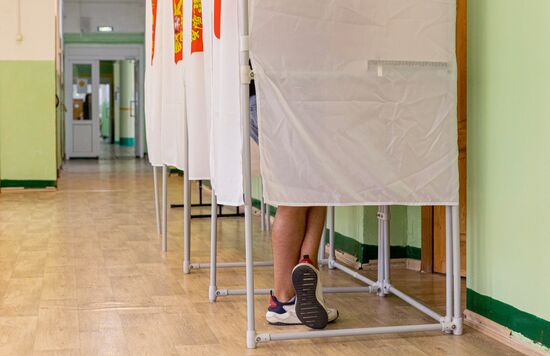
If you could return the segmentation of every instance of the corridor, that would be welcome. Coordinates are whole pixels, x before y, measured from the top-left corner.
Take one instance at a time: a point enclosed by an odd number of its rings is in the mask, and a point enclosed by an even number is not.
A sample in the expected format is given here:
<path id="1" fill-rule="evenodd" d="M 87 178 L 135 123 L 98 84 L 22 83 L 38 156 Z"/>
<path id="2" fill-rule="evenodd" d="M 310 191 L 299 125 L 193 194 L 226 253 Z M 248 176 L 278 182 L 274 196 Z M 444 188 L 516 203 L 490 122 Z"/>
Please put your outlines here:
<path id="1" fill-rule="evenodd" d="M 40 355 L 55 351 L 63 355 L 235 355 L 246 354 L 287 355 L 311 353 L 319 355 L 337 354 L 360 355 L 368 351 L 372 354 L 437 355 L 451 349 L 461 355 L 514 355 L 515 351 L 467 327 L 463 338 L 430 333 L 388 335 L 328 340 L 310 340 L 262 345 L 256 350 L 246 350 L 244 334 L 246 327 L 245 299 L 241 297 L 226 297 L 211 305 L 208 300 L 208 270 L 193 270 L 189 276 L 182 273 L 183 210 L 171 209 L 169 213 L 169 252 L 163 256 L 156 230 L 151 167 L 142 160 L 85 161 L 66 162 L 57 191 L 36 191 L 14 190 L 0 196 L 0 355 Z M 430 319 L 394 297 L 382 299 L 376 296 L 360 294 L 327 295 L 328 302 L 338 306 L 342 317 L 330 328 L 374 326 L 395 323 L 419 323 Z M 444 276 L 395 269 L 394 283 L 424 302 L 444 309 Z M 239 218 L 220 218 L 219 248 L 221 261 L 243 260 L 243 223 Z M 208 262 L 210 219 L 193 219 L 192 224 L 192 261 Z M 219 286 L 242 288 L 245 280 L 244 269 L 227 269 L 219 271 Z M 254 221 L 256 260 L 269 259 L 270 240 L 266 233 L 260 233 L 259 218 Z M 353 280 L 340 272 L 323 270 L 324 284 L 332 286 L 357 285 Z M 169 203 L 177 203 L 182 201 L 182 178 L 173 174 L 169 179 Z M 281 327 L 269 327 L 262 317 L 268 302 L 265 296 L 256 297 L 258 330 L 280 331 Z M 256 287 L 271 287 L 271 268 L 256 268 Z M 194 185 L 194 198 L 198 198 L 198 185 Z M 295 326 L 291 330 L 301 330 L 305 327 Z"/>

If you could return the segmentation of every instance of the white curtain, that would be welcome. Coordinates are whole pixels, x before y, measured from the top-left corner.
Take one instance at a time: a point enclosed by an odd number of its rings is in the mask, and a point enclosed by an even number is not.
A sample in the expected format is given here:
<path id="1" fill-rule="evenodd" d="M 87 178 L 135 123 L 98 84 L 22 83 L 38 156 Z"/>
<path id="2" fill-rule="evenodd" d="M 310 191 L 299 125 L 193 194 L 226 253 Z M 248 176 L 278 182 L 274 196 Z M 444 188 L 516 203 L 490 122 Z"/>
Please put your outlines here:
<path id="1" fill-rule="evenodd" d="M 144 99 L 148 158 L 153 166 L 158 166 L 162 165 L 161 147 L 161 94 L 162 72 L 161 58 L 162 54 L 162 29 L 158 22 L 160 12 L 157 0 L 146 0 L 146 16 L 145 47 L 146 51 L 145 60 L 145 92 Z M 154 25 L 154 15 L 157 20 L 156 25 Z M 153 29 L 155 26 L 155 36 L 153 36 Z M 153 42 L 155 48 L 153 53 Z"/>
<path id="2" fill-rule="evenodd" d="M 196 0 L 184 0 L 184 50 L 186 101 L 186 112 L 189 146 L 189 178 L 193 180 L 210 179 L 210 174 L 209 160 L 210 156 L 210 112 L 207 108 L 207 100 L 205 66 L 203 8 L 204 1 Z"/>
<path id="3" fill-rule="evenodd" d="M 458 167 L 456 100 L 455 26 L 455 0 L 252 0 L 251 53 L 255 73 L 260 123 L 260 147 L 264 194 L 268 203 L 276 205 L 368 205 L 391 204 L 426 205 L 453 205 L 458 203 Z"/>
<path id="4" fill-rule="evenodd" d="M 162 54 L 159 59 L 162 66 L 162 77 L 160 94 L 161 100 L 161 141 L 162 163 L 168 165 L 183 169 L 186 157 L 185 142 L 185 112 L 184 61 L 177 58 L 176 25 L 182 20 L 177 18 L 174 13 L 174 7 L 176 3 L 172 0 L 158 0 L 158 7 L 159 17 L 157 27 L 162 27 Z"/>
<path id="5" fill-rule="evenodd" d="M 209 12 L 213 31 L 211 31 L 212 51 L 211 63 L 212 67 L 212 110 L 210 156 L 211 181 L 219 203 L 231 206 L 238 206 L 243 204 L 242 153 L 242 139 L 240 109 L 240 79 L 239 56 L 238 7 L 238 0 L 227 0 L 223 1 L 211 0 Z"/>

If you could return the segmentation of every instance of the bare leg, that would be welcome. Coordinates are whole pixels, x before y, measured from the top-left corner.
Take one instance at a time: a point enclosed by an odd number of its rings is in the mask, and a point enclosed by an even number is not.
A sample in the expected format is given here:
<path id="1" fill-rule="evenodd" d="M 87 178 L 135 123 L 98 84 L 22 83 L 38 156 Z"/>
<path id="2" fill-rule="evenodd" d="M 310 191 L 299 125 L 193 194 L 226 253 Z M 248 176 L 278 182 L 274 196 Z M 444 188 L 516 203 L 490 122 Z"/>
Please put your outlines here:
<path id="1" fill-rule="evenodd" d="M 326 207 L 310 207 L 307 214 L 305 236 L 302 245 L 300 256 L 308 255 L 314 266 L 318 267 L 317 264 L 317 257 L 320 242 L 325 224 L 326 212 L 327 211 Z"/>
<path id="2" fill-rule="evenodd" d="M 306 221 L 308 214 L 309 208 L 305 207 L 294 207 L 278 206 L 276 215 L 273 226 L 272 237 L 272 242 L 274 269 L 274 292 L 279 300 L 285 302 L 291 299 L 295 294 L 291 279 L 292 270 L 299 261 L 305 234 L 306 234 Z"/>

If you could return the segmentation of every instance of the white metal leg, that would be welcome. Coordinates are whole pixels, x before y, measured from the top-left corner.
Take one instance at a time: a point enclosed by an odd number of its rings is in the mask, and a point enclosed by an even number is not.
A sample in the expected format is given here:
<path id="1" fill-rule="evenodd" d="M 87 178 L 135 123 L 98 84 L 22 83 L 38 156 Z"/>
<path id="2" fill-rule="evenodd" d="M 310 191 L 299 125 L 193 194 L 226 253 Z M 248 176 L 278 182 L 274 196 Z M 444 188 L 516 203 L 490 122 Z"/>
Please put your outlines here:
<path id="1" fill-rule="evenodd" d="M 389 286 L 388 292 L 393 294 L 425 314 L 431 317 L 437 321 L 440 322 L 444 321 L 444 317 L 423 304 L 417 301 L 413 298 L 409 296 L 392 286 Z"/>
<path id="2" fill-rule="evenodd" d="M 168 204 L 167 195 L 167 176 L 168 174 L 166 165 L 163 165 L 162 168 L 162 235 L 162 251 L 167 253 L 167 208 Z"/>
<path id="3" fill-rule="evenodd" d="M 160 204 L 159 193 L 158 176 L 157 167 L 153 166 L 153 170 L 154 190 L 155 212 L 156 216 L 157 234 L 160 237 L 162 233 L 161 225 L 160 212 Z"/>
<path id="4" fill-rule="evenodd" d="M 319 338 L 333 337 L 357 336 L 378 334 L 399 333 L 425 332 L 432 331 L 441 331 L 441 324 L 423 324 L 419 325 L 393 326 L 383 327 L 361 328 L 349 329 L 329 330 L 288 333 L 266 334 L 259 334 L 256 338 L 256 342 L 280 341 L 285 340 L 293 340 Z"/>
<path id="5" fill-rule="evenodd" d="M 210 262 L 210 277 L 209 294 L 209 298 L 210 302 L 216 302 L 216 292 L 217 288 L 216 281 L 217 273 L 216 269 L 217 259 L 217 199 L 214 191 L 212 188 L 211 201 L 211 239 Z"/>
<path id="6" fill-rule="evenodd" d="M 463 331 L 463 324 L 461 304 L 461 264 L 460 241 L 460 231 L 459 210 L 459 206 L 452 206 L 452 216 L 453 258 L 453 295 L 454 299 L 453 306 L 453 334 L 458 335 L 462 335 Z"/>
<path id="7" fill-rule="evenodd" d="M 184 251 L 183 270 L 185 274 L 190 274 L 190 267 L 191 229 L 191 191 L 189 175 L 188 163 L 185 164 L 186 168 L 184 175 Z"/>
<path id="8" fill-rule="evenodd" d="M 265 221 L 265 230 L 268 232 L 272 231 L 271 230 L 271 219 L 270 215 L 271 207 L 270 205 L 266 203 L 265 206 L 265 213 L 264 217 Z"/>
<path id="9" fill-rule="evenodd" d="M 335 208 L 336 207 L 332 206 L 328 208 L 328 213 L 329 235 L 329 251 L 328 268 L 330 269 L 334 269 L 335 255 Z"/>
<path id="10" fill-rule="evenodd" d="M 246 263 L 244 262 L 219 262 L 216 264 L 216 268 L 229 268 L 246 267 Z M 190 266 L 191 270 L 196 269 L 210 269 L 212 264 L 208 263 L 192 263 Z M 273 266 L 273 262 L 267 261 L 258 261 L 254 262 L 254 267 L 269 267 Z"/>
<path id="11" fill-rule="evenodd" d="M 241 40 L 240 57 L 241 76 L 240 95 L 240 103 L 243 140 L 243 185 L 245 209 L 245 229 L 246 273 L 247 307 L 247 348 L 256 348 L 256 335 L 254 315 L 254 295 L 253 258 L 252 223 L 252 201 L 251 166 L 250 135 L 250 118 L 249 93 L 250 77 L 246 78 L 246 72 L 251 73 L 249 63 L 250 59 L 248 47 L 249 22 L 248 19 L 248 0 L 239 0 L 239 31 Z"/>
<path id="12" fill-rule="evenodd" d="M 372 289 L 369 287 L 323 287 L 323 292 L 328 294 L 332 294 L 352 293 L 370 293 Z M 217 297 L 224 296 L 233 296 L 246 295 L 248 290 L 244 289 L 219 289 L 215 292 Z M 254 295 L 269 295 L 272 289 L 254 289 Z"/>
<path id="13" fill-rule="evenodd" d="M 261 230 L 262 232 L 266 231 L 265 210 L 265 205 L 263 196 L 262 195 L 260 202 L 260 212 Z"/>
<path id="14" fill-rule="evenodd" d="M 390 211 L 389 206 L 385 206 L 382 208 L 384 215 L 383 224 L 383 243 L 384 259 L 383 263 L 384 271 L 384 281 L 383 279 L 384 286 L 383 290 L 385 294 L 389 294 L 389 287 L 391 286 L 390 277 L 390 261 L 391 257 L 390 252 Z"/>
<path id="15" fill-rule="evenodd" d="M 333 267 L 351 276 L 356 279 L 357 279 L 370 286 L 374 287 L 375 288 L 369 291 L 373 292 L 377 290 L 379 283 L 373 281 L 362 275 L 356 271 L 353 270 L 347 267 L 336 261 L 334 262 L 333 263 Z"/>
<path id="16" fill-rule="evenodd" d="M 383 231 L 384 227 L 383 223 L 384 215 L 383 207 L 379 205 L 377 217 L 378 221 L 378 245 L 377 268 L 377 283 L 379 287 L 378 296 L 384 296 L 385 294 L 383 290 L 384 276 L 385 269 L 384 268 L 384 260 L 385 256 L 384 249 L 384 244 Z"/>
<path id="17" fill-rule="evenodd" d="M 445 320 L 448 324 L 452 322 L 453 314 L 453 287 L 453 257 L 452 218 L 452 209 L 450 206 L 446 208 L 446 313 Z"/>

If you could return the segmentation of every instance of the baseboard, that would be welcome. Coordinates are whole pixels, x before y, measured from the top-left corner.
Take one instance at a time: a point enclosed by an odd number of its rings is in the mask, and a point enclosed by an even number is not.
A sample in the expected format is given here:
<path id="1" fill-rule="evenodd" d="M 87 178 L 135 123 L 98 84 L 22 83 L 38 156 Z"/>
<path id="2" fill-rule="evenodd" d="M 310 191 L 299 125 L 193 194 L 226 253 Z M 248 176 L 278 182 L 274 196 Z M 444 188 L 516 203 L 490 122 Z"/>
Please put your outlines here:
<path id="1" fill-rule="evenodd" d="M 338 250 L 335 250 L 335 257 L 337 261 L 351 268 L 358 270 L 377 270 L 377 260 L 372 260 L 367 263 L 361 264 L 356 256 L 346 252 Z M 421 267 L 421 261 L 416 260 L 407 258 L 401 259 L 391 259 L 390 266 L 395 269 L 406 269 L 416 271 L 420 271 Z M 325 256 L 328 256 L 330 251 L 328 245 L 327 245 L 325 249 Z"/>
<path id="2" fill-rule="evenodd" d="M 0 192 L 3 193 L 21 193 L 40 192 L 56 192 L 57 188 L 56 187 L 36 188 L 8 187 L 10 188 L 0 188 Z"/>
<path id="3" fill-rule="evenodd" d="M 419 272 L 421 269 L 421 261 L 419 260 L 408 258 L 395 258 L 390 260 L 390 267 L 397 269 L 405 269 Z M 376 270 L 378 261 L 376 260 L 370 260 L 369 262 L 361 265 L 361 268 L 365 270 Z"/>
<path id="4" fill-rule="evenodd" d="M 22 189 L 31 189 L 36 190 L 55 188 L 57 187 L 57 180 L 9 180 L 5 179 L 0 181 L 0 186 L 4 192 L 5 191 L 17 189 L 17 190 Z"/>
<path id="5" fill-rule="evenodd" d="M 523 338 L 517 335 L 510 329 L 476 313 L 469 310 L 465 310 L 464 315 L 464 320 L 467 325 L 496 340 L 518 351 L 527 355 L 531 355 L 550 356 L 550 350 L 546 349 L 543 349 L 543 346 L 537 346 L 527 338 Z"/>
<path id="6" fill-rule="evenodd" d="M 357 257 L 351 254 L 342 251 L 336 250 L 335 251 L 335 257 L 336 261 L 345 265 L 353 269 L 357 270 L 361 269 L 361 264 L 358 260 Z M 330 253 L 330 250 L 328 245 L 326 245 L 325 250 L 325 255 L 327 259 Z"/>

